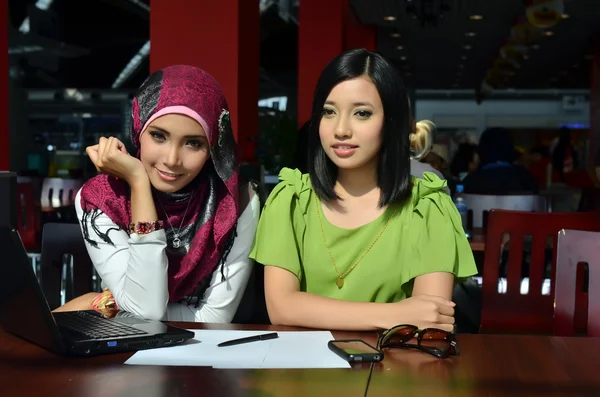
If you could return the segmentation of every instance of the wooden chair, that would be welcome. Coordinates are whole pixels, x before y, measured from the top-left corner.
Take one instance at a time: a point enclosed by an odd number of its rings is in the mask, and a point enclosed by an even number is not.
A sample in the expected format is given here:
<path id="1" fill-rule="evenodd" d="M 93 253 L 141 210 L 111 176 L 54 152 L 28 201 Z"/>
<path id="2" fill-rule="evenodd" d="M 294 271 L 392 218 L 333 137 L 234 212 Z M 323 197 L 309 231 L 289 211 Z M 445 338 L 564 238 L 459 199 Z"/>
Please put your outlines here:
<path id="1" fill-rule="evenodd" d="M 554 252 L 550 274 L 551 284 L 550 295 L 542 295 L 542 286 L 544 275 L 546 243 L 550 235 L 553 240 L 560 229 L 571 229 L 600 231 L 600 212 L 576 213 L 540 213 L 498 210 L 493 210 L 489 212 L 486 236 L 486 249 L 484 255 L 482 294 L 481 332 L 494 333 L 500 332 L 513 333 L 535 333 L 552 334 L 553 326 L 556 244 L 552 247 Z M 524 238 L 530 235 L 532 239 L 528 295 L 522 295 L 520 289 Z M 501 249 L 504 233 L 509 233 L 510 237 L 506 278 L 507 282 L 506 292 L 502 294 L 498 292 Z"/>
<path id="2" fill-rule="evenodd" d="M 556 278 L 556 286 L 554 324 L 555 335 L 562 336 L 573 336 L 581 326 L 575 322 L 580 318 L 585 318 L 587 313 L 587 336 L 600 338 L 600 233 L 577 230 L 563 230 L 558 232 L 557 245 Z M 584 267 L 579 264 L 587 264 L 588 274 L 588 285 L 587 294 L 584 290 Z M 588 312 L 581 313 L 584 309 Z"/>

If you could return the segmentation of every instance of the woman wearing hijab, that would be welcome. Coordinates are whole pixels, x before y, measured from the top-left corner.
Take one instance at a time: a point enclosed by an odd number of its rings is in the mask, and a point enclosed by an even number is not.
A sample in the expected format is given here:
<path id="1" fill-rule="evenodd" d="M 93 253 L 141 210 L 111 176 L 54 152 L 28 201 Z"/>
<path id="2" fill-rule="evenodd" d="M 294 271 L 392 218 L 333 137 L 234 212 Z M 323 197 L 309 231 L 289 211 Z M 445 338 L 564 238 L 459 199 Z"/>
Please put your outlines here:
<path id="1" fill-rule="evenodd" d="M 248 258 L 258 221 L 259 201 L 251 185 L 238 183 L 238 162 L 227 103 L 220 87 L 213 77 L 201 69 L 181 65 L 168 67 L 153 74 L 144 82 L 133 100 L 130 134 L 138 154 L 132 157 L 117 138 L 101 138 L 98 144 L 87 148 L 87 152 L 100 174 L 87 182 L 77 194 L 76 209 L 89 254 L 105 289 L 102 294 L 94 293 L 77 298 L 57 310 L 61 311 L 94 309 L 104 312 L 125 311 L 144 318 L 175 321 L 230 322 L 238 307 L 251 271 L 251 263 Z"/>

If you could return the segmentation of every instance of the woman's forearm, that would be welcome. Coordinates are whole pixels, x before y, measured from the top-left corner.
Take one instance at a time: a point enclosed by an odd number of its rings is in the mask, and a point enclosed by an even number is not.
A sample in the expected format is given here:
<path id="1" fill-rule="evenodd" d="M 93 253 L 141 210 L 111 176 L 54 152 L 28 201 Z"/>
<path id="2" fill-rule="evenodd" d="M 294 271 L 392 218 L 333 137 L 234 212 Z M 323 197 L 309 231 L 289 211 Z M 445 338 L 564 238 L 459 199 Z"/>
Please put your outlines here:
<path id="1" fill-rule="evenodd" d="M 150 222 L 158 220 L 158 217 L 155 204 L 152 195 L 151 184 L 147 176 L 138 178 L 130 185 L 131 191 L 131 209 L 132 221 L 133 223 L 142 222 Z"/>
<path id="2" fill-rule="evenodd" d="M 344 301 L 320 296 L 298 291 L 287 293 L 284 299 L 267 300 L 267 303 L 270 319 L 273 324 L 337 330 L 371 330 L 389 328 L 393 322 L 388 313 L 390 308 L 384 303 L 369 303 Z"/>

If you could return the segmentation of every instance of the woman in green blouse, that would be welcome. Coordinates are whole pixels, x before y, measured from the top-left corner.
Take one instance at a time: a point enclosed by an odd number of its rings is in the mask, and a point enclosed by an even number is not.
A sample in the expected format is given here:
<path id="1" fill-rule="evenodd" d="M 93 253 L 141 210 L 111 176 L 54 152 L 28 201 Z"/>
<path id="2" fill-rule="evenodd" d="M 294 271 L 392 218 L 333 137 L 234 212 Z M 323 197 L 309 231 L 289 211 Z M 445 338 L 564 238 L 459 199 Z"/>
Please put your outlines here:
<path id="1" fill-rule="evenodd" d="M 279 176 L 281 181 L 272 192 L 263 211 L 250 257 L 265 265 L 265 290 L 267 307 L 272 323 L 316 328 L 351 330 L 385 329 L 400 324 L 412 324 L 421 328 L 434 327 L 451 331 L 454 323 L 454 303 L 450 301 L 455 280 L 475 274 L 476 270 L 471 250 L 462 227 L 460 217 L 451 199 L 443 190 L 446 183 L 432 173 L 425 173 L 423 179 L 410 177 L 409 146 L 410 122 L 408 97 L 398 71 L 379 54 L 360 49 L 343 53 L 330 62 L 322 72 L 315 92 L 309 137 L 309 174 L 302 175 L 298 170 L 283 169 Z"/>

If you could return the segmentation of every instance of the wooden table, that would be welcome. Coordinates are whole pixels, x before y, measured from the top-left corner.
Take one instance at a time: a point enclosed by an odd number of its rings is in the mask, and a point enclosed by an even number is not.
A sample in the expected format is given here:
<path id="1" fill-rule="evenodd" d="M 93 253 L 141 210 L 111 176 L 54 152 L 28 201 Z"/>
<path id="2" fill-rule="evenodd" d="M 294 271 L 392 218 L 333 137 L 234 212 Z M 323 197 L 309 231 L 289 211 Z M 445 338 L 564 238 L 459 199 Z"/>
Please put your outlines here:
<path id="1" fill-rule="evenodd" d="M 0 395 L 4 397 L 21 396 L 151 397 L 174 396 L 248 396 L 259 397 L 282 396 L 329 396 L 340 397 L 363 396 L 369 373 L 369 364 L 357 365 L 350 369 L 264 370 L 216 370 L 205 367 L 170 367 L 121 365 L 132 354 L 117 354 L 86 358 L 61 358 L 0 330 Z M 546 397 L 563 396 L 600 396 L 600 339 L 528 336 L 476 335 L 459 335 L 458 340 L 462 355 L 457 358 L 439 360 L 417 351 L 386 350 L 386 359 L 375 366 L 367 396 L 478 396 L 499 397 L 542 396 Z M 177 324 L 189 328 L 291 330 L 287 327 L 186 324 Z M 372 333 L 333 332 L 336 338 L 358 337 L 374 343 L 376 336 Z"/>

